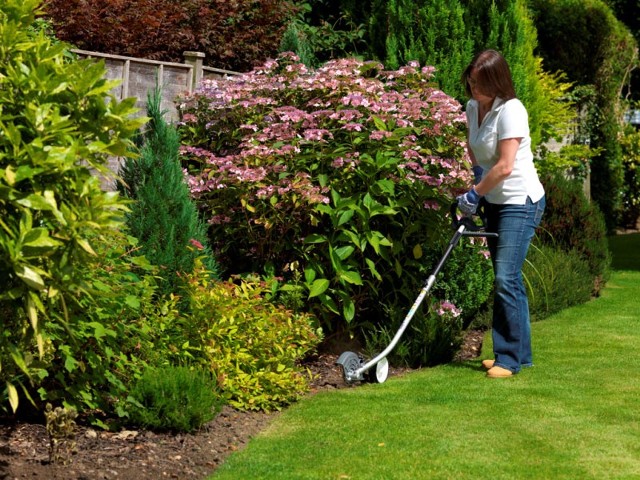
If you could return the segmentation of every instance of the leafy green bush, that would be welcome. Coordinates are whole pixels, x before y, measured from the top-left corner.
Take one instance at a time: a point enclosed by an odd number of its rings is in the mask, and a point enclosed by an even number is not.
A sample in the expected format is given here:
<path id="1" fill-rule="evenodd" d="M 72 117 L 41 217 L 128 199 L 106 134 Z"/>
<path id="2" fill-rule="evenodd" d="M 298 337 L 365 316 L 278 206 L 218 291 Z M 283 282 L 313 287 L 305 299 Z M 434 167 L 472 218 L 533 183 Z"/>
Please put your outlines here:
<path id="1" fill-rule="evenodd" d="M 118 188 L 125 198 L 134 200 L 126 217 L 130 233 L 140 240 L 138 254 L 143 255 L 152 263 L 160 267 L 159 273 L 164 280 L 159 286 L 162 293 L 179 293 L 182 283 L 180 274 L 192 270 L 195 257 L 199 255 L 204 256 L 209 271 L 216 277 L 218 268 L 209 248 L 206 225 L 200 220 L 195 203 L 191 200 L 189 189 L 186 183 L 179 158 L 180 139 L 176 129 L 165 121 L 160 105 L 162 92 L 158 88 L 148 94 L 147 113 L 150 119 L 143 133 L 140 157 L 125 159 L 120 174 L 122 181 L 118 183 Z"/>
<path id="2" fill-rule="evenodd" d="M 453 304 L 460 310 L 462 323 L 466 327 L 472 319 L 485 305 L 492 292 L 494 276 L 488 250 L 484 242 L 477 239 L 469 239 L 463 238 L 458 245 L 451 253 L 433 287 L 432 294 L 435 298 L 444 299 Z M 431 249 L 426 256 L 425 263 L 433 268 L 444 252 Z"/>
<path id="3" fill-rule="evenodd" d="M 215 380 L 207 373 L 182 366 L 170 366 L 146 370 L 136 382 L 131 391 L 129 401 L 134 405 L 131 409 L 130 421 L 133 425 L 158 430 L 168 430 L 178 432 L 193 432 L 215 417 L 223 405 Z"/>
<path id="4" fill-rule="evenodd" d="M 541 228 L 537 236 L 541 242 L 566 252 L 575 251 L 588 264 L 591 277 L 594 282 L 595 293 L 608 278 L 611 259 L 607 243 L 607 230 L 603 216 L 596 204 L 587 201 L 581 183 L 565 178 L 561 175 L 543 177 L 543 181 L 546 191 L 547 207 L 541 223 Z"/>
<path id="5" fill-rule="evenodd" d="M 312 0 L 298 5 L 300 10 L 290 23 L 282 38 L 279 51 L 284 52 L 290 51 L 296 54 L 307 67 L 316 67 L 329 60 L 351 56 L 366 44 L 363 40 L 364 32 L 364 26 L 355 24 L 349 15 L 342 11 L 342 5 L 331 5 L 323 4 L 326 0 Z M 340 10 L 333 13 L 329 11 L 333 9 Z M 317 3 L 315 10 L 313 3 Z"/>
<path id="6" fill-rule="evenodd" d="M 549 316 L 566 308 L 590 301 L 594 289 L 593 276 L 589 270 L 589 265 L 579 253 L 574 250 L 564 251 L 549 245 L 538 245 L 534 243 L 531 247 L 523 271 L 528 294 L 531 320 L 536 321 L 542 320 Z"/>
<path id="7" fill-rule="evenodd" d="M 398 310 L 411 302 L 430 267 L 420 260 L 421 252 L 432 246 L 442 246 L 449 228 L 446 215 L 452 195 L 468 186 L 469 176 L 464 154 L 464 126 L 461 105 L 430 84 L 433 69 L 412 64 L 397 71 L 384 72 L 381 65 L 350 59 L 330 62 L 316 71 L 309 71 L 293 57 L 285 55 L 250 73 L 234 79 L 205 82 L 200 90 L 181 102 L 184 159 L 191 171 L 190 187 L 202 210 L 209 211 L 211 238 L 219 260 L 229 273 L 267 272 L 295 288 L 304 287 L 309 307 L 321 320 L 327 333 L 350 327 L 353 332 L 386 320 L 385 309 Z"/>
<path id="8" fill-rule="evenodd" d="M 33 394 L 32 385 L 37 385 L 46 376 L 51 357 L 61 354 L 70 359 L 85 353 L 86 346 L 109 337 L 113 332 L 105 333 L 102 323 L 92 324 L 93 318 L 79 326 L 81 319 L 69 310 L 76 303 L 93 306 L 86 266 L 96 261 L 96 246 L 101 238 L 122 225 L 122 212 L 125 207 L 116 194 L 102 191 L 96 172 L 108 175 L 107 156 L 128 156 L 132 149 L 131 139 L 145 119 L 131 119 L 135 98 L 119 102 L 108 94 L 115 82 L 104 80 L 105 66 L 92 60 L 72 61 L 65 54 L 66 45 L 54 43 L 41 31 L 36 33 L 30 28 L 34 23 L 37 0 L 6 0 L 0 4 L 0 104 L 2 111 L 0 134 L 0 311 L 6 312 L 0 337 L 0 380 L 3 386 L 2 400 L 8 399 L 11 409 L 16 410 L 19 403 L 19 392 L 27 396 Z M 72 372 L 89 375 L 102 359 L 93 357 L 81 364 L 68 360 L 56 374 L 64 385 L 74 384 Z M 99 375 L 115 375 L 108 370 L 98 366 Z M 77 385 L 78 390 L 85 392 L 83 385 Z"/>
<path id="9" fill-rule="evenodd" d="M 566 73 L 568 80 L 582 87 L 592 87 L 593 96 L 577 103 L 580 110 L 587 113 L 587 117 L 580 127 L 592 147 L 599 149 L 591 164 L 591 190 L 592 198 L 603 213 L 608 232 L 612 233 L 618 223 L 622 206 L 623 172 L 622 155 L 619 140 L 621 132 L 619 117 L 621 106 L 621 92 L 628 79 L 629 73 L 637 63 L 637 43 L 627 28 L 619 21 L 606 3 L 600 0 L 533 0 L 528 3 L 534 13 L 539 42 L 539 51 L 547 67 L 552 71 L 560 70 Z M 584 62 L 585 57 L 594 61 Z"/>
<path id="10" fill-rule="evenodd" d="M 540 176 L 545 176 L 568 175 L 577 180 L 584 182 L 589 172 L 589 166 L 592 158 L 600 153 L 600 150 L 591 148 L 587 145 L 572 144 L 563 146 L 556 152 L 546 152 L 543 157 L 536 162 L 536 167 Z"/>
<path id="11" fill-rule="evenodd" d="M 230 282 L 210 282 L 205 270 L 196 261 L 196 268 L 193 274 L 185 276 L 189 283 L 188 289 L 192 312 L 189 319 L 192 335 L 189 343 L 201 354 L 195 359 L 214 374 L 224 398 L 235 408 L 250 410 L 267 410 L 278 409 L 296 400 L 308 390 L 308 376 L 299 367 L 298 362 L 315 349 L 322 339 L 321 329 L 315 327 L 312 317 L 307 314 L 296 314 L 265 300 L 265 284 L 251 281 L 240 281 L 237 285 Z"/>
<path id="12" fill-rule="evenodd" d="M 156 269 L 148 263 L 144 257 L 132 256 L 131 251 L 135 249 L 135 240 L 117 231 L 94 243 L 97 256 L 81 268 L 85 287 L 84 294 L 70 299 L 64 304 L 65 312 L 49 309 L 50 319 L 44 323 L 45 355 L 34 363 L 35 374 L 28 389 L 35 401 L 61 403 L 76 408 L 79 412 L 92 414 L 97 411 L 114 418 L 126 416 L 125 405 L 120 401 L 126 396 L 130 382 L 149 364 L 145 352 L 156 349 L 160 355 L 161 345 L 152 345 L 150 334 L 156 327 L 164 303 L 156 299 Z M 24 353 L 29 357 L 36 357 L 36 351 L 32 348 Z M 94 423 L 104 426 L 99 417 L 94 417 Z"/>

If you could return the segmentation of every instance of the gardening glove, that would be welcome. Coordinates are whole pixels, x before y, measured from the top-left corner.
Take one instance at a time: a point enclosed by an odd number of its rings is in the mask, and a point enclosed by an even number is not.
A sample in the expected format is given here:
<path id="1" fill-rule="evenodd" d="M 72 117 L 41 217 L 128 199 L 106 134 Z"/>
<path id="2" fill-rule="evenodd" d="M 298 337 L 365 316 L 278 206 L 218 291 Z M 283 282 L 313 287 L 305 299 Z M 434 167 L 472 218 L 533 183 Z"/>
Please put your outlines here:
<path id="1" fill-rule="evenodd" d="M 481 197 L 475 190 L 476 189 L 472 188 L 468 192 L 464 194 L 457 197 L 458 208 L 463 215 L 468 216 L 475 214 Z"/>
<path id="2" fill-rule="evenodd" d="M 483 173 L 483 169 L 481 166 L 477 165 L 473 165 L 472 169 L 474 176 L 474 185 L 477 185 L 482 179 Z"/>

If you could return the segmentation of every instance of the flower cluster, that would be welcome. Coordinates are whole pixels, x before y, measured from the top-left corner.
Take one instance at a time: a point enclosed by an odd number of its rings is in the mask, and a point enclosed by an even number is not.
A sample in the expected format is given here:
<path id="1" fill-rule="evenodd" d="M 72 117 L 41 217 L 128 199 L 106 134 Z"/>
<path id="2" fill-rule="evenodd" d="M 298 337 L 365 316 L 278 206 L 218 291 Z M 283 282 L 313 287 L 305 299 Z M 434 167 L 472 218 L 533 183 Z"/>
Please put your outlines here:
<path id="1" fill-rule="evenodd" d="M 454 304 L 447 301 L 441 301 L 437 307 L 436 312 L 439 316 L 443 317 L 447 317 L 458 318 L 462 312 Z"/>
<path id="2" fill-rule="evenodd" d="M 433 67 L 420 67 L 415 61 L 396 71 L 385 71 L 381 64 L 350 59 L 334 60 L 315 70 L 308 70 L 293 54 L 284 54 L 249 73 L 226 79 L 204 81 L 196 92 L 180 100 L 182 151 L 188 183 L 203 212 L 209 217 L 212 238 L 221 264 L 237 273 L 243 268 L 259 271 L 269 264 L 272 274 L 286 276 L 283 266 L 297 262 L 304 266 L 308 282 L 324 289 L 310 288 L 310 296 L 318 295 L 334 313 L 342 305 L 350 317 L 355 303 L 372 294 L 387 273 L 420 268 L 406 263 L 401 253 L 425 241 L 433 224 L 447 225 L 441 206 L 470 183 L 464 138 L 464 118 L 460 104 L 432 84 Z M 365 282 L 372 281 L 370 293 L 362 294 L 351 291 Z"/>

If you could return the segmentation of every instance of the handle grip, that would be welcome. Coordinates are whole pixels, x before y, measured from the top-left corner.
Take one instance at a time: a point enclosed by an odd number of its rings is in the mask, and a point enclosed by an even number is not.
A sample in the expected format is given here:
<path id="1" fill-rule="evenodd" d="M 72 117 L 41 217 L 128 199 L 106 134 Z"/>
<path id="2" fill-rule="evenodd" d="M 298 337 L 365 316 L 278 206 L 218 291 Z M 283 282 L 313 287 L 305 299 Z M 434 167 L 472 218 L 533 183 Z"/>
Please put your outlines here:
<path id="1" fill-rule="evenodd" d="M 462 225 L 466 226 L 463 235 L 467 236 L 490 237 L 497 237 L 498 233 L 488 232 L 486 230 L 487 220 L 484 203 L 480 202 L 474 216 L 479 218 L 482 224 L 477 224 L 473 219 L 473 217 L 465 216 L 458 218 L 457 213 L 458 203 L 456 199 L 452 204 L 450 208 L 451 221 L 453 230 L 457 230 Z"/>

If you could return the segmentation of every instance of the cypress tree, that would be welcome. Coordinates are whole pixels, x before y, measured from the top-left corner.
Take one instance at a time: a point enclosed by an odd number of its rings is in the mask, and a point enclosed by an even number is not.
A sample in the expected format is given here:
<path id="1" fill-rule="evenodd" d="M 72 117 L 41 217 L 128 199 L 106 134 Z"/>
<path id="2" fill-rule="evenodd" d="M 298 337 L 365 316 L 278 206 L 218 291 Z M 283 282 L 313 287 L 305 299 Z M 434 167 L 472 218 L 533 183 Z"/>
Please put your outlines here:
<path id="1" fill-rule="evenodd" d="M 192 271 L 195 258 L 203 255 L 205 265 L 215 278 L 218 274 L 218 266 L 208 246 L 206 226 L 199 218 L 195 203 L 191 199 L 179 159 L 180 138 L 176 129 L 165 121 L 161 109 L 161 91 L 157 87 L 148 97 L 147 115 L 151 119 L 141 137 L 142 143 L 139 159 L 127 159 L 120 171 L 122 183 L 118 188 L 123 195 L 133 201 L 127 220 L 130 233 L 140 241 L 140 254 L 145 255 L 150 262 L 161 267 L 163 279 L 161 293 L 178 293 L 181 285 L 180 273 Z"/>

